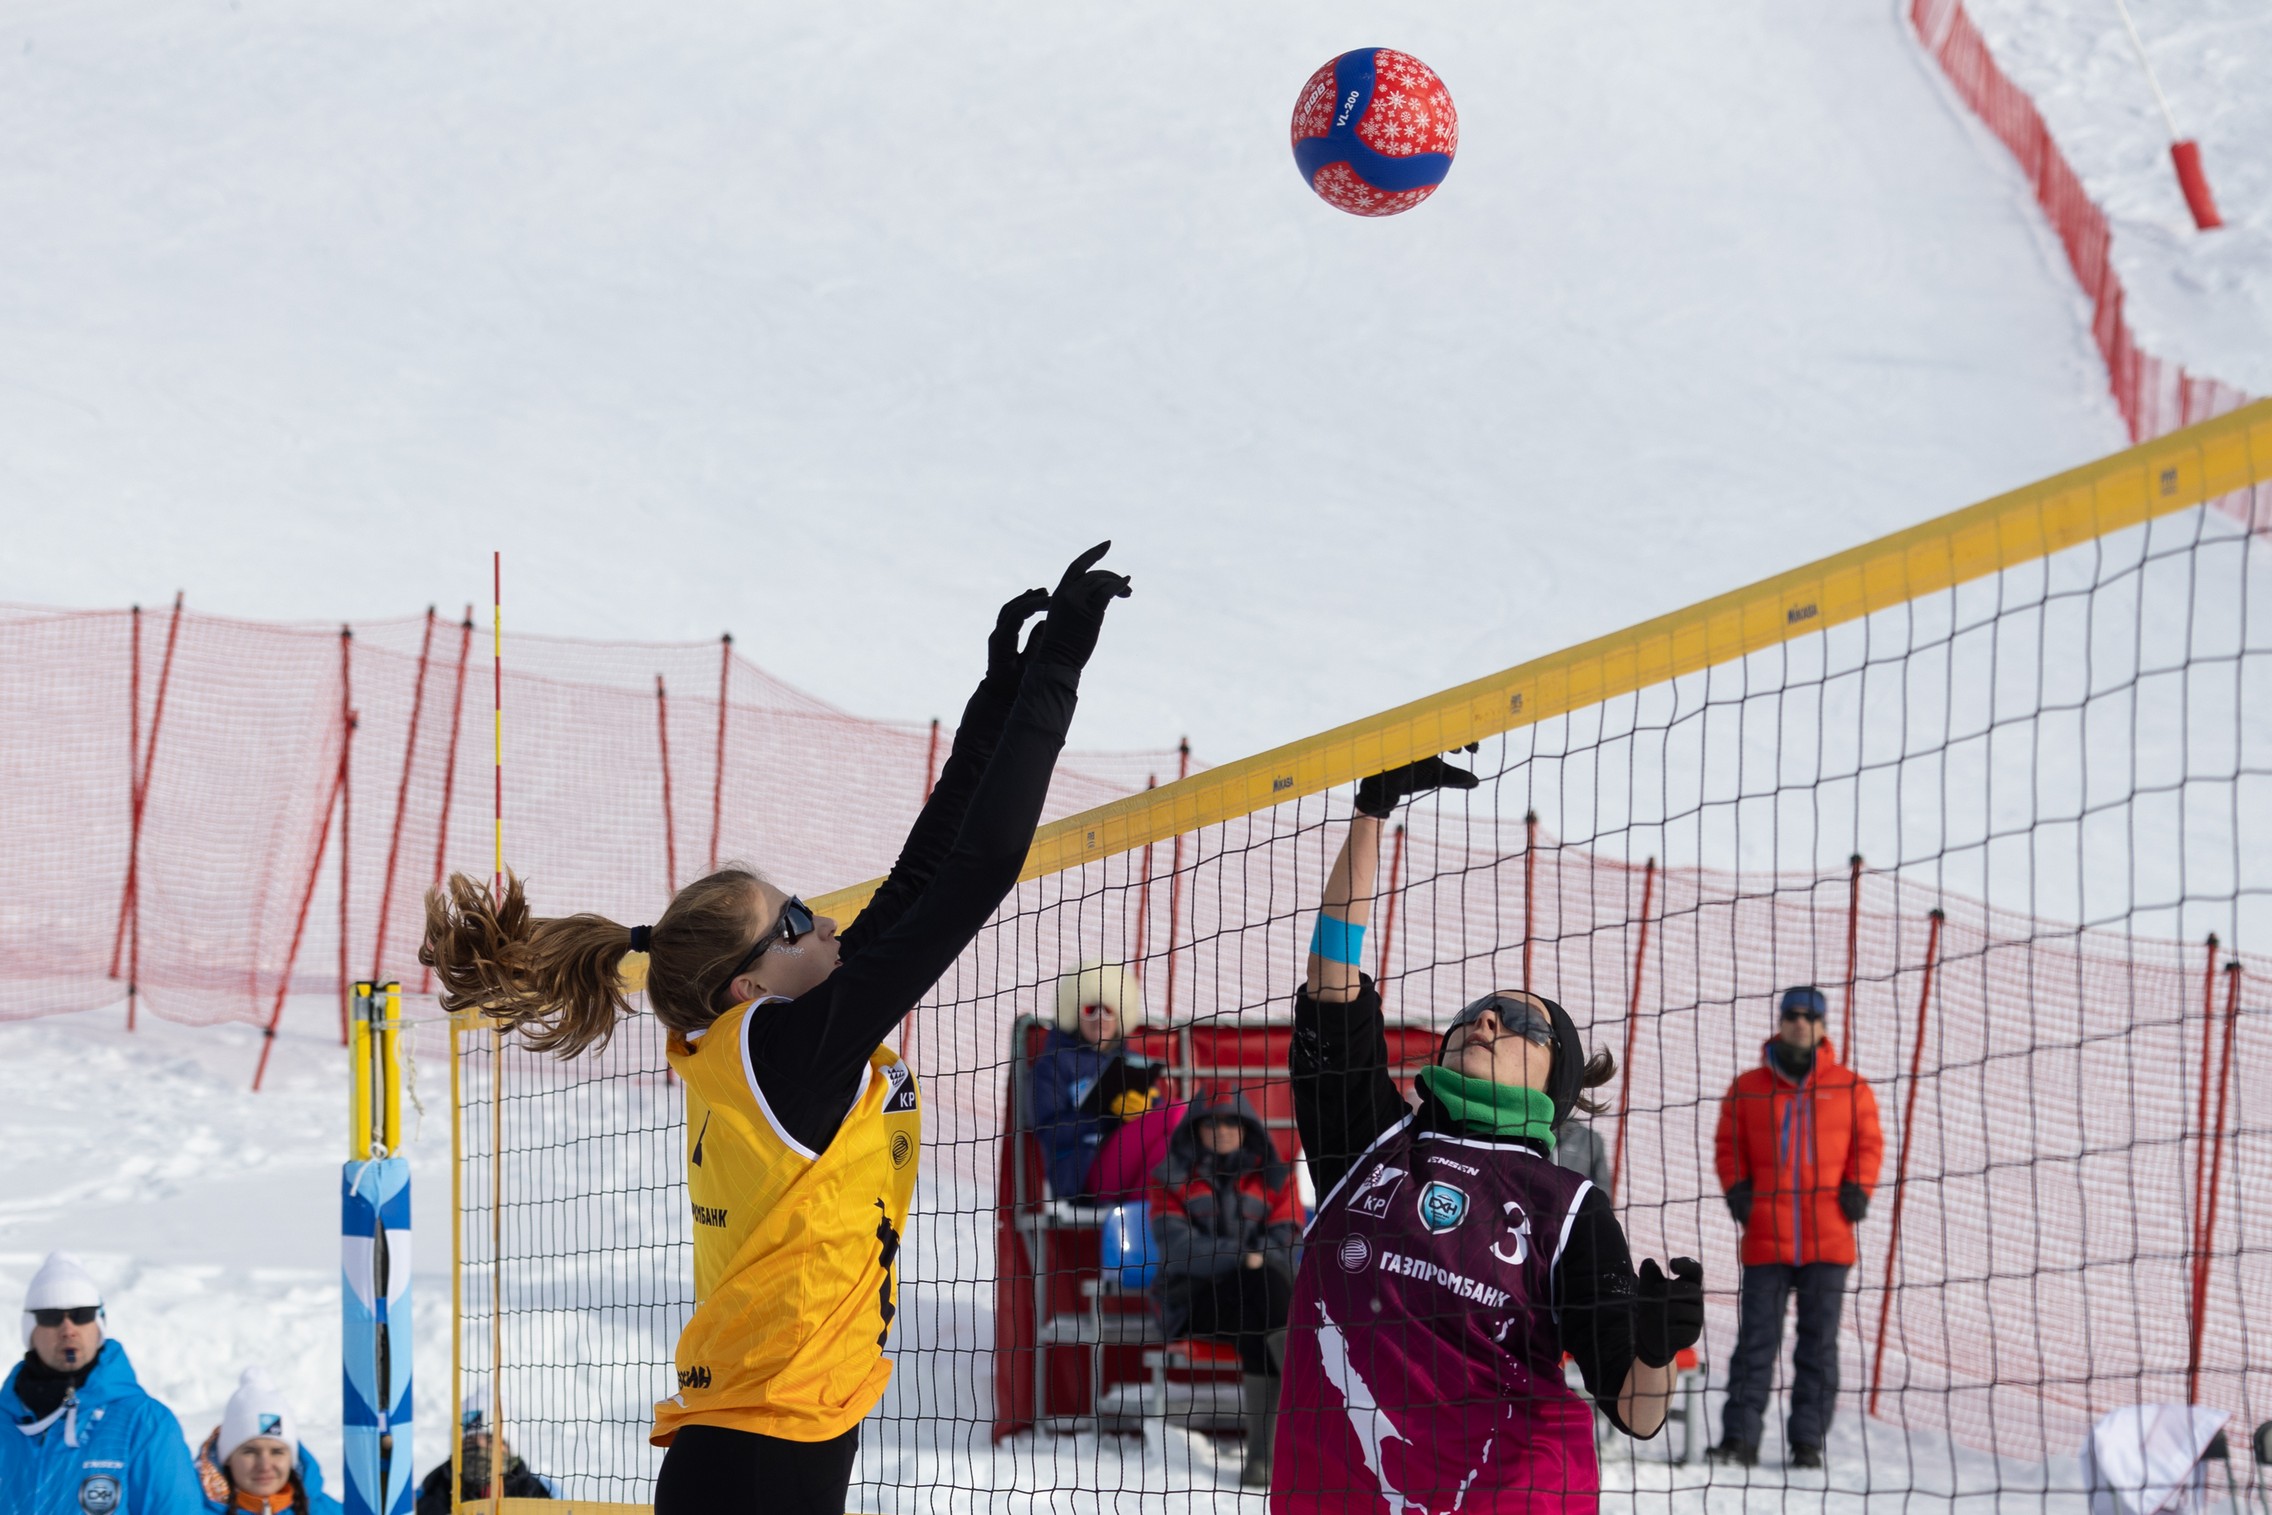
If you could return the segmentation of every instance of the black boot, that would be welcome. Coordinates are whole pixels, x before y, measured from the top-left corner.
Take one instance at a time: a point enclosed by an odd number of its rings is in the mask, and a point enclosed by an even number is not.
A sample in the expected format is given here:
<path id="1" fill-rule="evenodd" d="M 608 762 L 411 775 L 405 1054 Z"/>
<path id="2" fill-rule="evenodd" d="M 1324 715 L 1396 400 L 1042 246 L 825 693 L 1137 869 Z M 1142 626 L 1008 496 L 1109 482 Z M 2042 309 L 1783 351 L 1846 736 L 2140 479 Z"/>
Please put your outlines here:
<path id="1" fill-rule="evenodd" d="M 1246 1433 L 1246 1451 L 1240 1479 L 1241 1487 L 1268 1489 L 1271 1481 L 1273 1446 L 1282 1379 L 1275 1376 L 1248 1375 L 1243 1378 L 1243 1415 Z"/>
<path id="2" fill-rule="evenodd" d="M 1756 1445 L 1739 1441 L 1729 1437 L 1724 1437 L 1721 1441 L 1707 1450 L 1707 1457 L 1712 1462 L 1733 1464 L 1748 1468 L 1757 1465 L 1758 1450 Z"/>
<path id="3" fill-rule="evenodd" d="M 1824 1467 L 1824 1454 L 1820 1446 L 1803 1443 L 1793 1443 L 1789 1450 L 1788 1465 L 1793 1468 L 1808 1469 L 1820 1469 Z"/>

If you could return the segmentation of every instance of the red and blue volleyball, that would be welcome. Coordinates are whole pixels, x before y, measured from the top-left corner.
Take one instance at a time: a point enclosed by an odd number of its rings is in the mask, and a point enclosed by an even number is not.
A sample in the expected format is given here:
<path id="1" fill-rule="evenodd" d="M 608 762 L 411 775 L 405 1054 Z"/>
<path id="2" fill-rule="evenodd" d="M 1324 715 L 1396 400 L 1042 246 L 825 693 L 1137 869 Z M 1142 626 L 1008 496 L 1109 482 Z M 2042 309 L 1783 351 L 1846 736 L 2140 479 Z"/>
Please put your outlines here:
<path id="1" fill-rule="evenodd" d="M 1426 199 L 1448 174 L 1457 148 L 1457 115 L 1447 88 L 1431 68 L 1410 55 L 1383 47 L 1347 51 L 1318 69 L 1301 90 L 1291 123 L 1292 146 L 1298 170 L 1317 195 L 1346 212 L 1369 217 L 1399 214 Z"/>

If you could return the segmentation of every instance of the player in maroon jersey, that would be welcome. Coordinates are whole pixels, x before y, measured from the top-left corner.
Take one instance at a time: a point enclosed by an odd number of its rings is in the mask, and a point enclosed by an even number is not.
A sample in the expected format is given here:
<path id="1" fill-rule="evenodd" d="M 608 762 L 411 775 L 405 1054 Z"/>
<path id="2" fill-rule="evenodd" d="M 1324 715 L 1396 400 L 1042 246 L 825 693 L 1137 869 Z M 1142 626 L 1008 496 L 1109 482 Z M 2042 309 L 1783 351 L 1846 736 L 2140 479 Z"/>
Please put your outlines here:
<path id="1" fill-rule="evenodd" d="M 1365 780 L 1346 842 L 1329 878 L 1297 1009 L 1290 1064 L 1301 1139 L 1323 1201 L 1306 1234 L 1286 1352 L 1271 1508 L 1282 1515 L 1405 1515 L 1406 1510 L 1481 1515 L 1595 1510 L 1600 1486 L 1589 1407 L 1564 1383 L 1564 1353 L 1576 1360 L 1587 1389 L 1619 1428 L 1644 1439 L 1662 1428 L 1674 1382 L 1673 1357 L 1702 1331 L 1702 1269 L 1693 1259 L 1674 1259 L 1669 1278 L 1651 1259 L 1636 1276 L 1622 1230 L 1598 1187 L 1552 1161 L 1553 1130 L 1615 1067 L 1607 1053 L 1588 1060 L 1573 1021 L 1557 1003 L 1522 991 L 1488 993 L 1459 1012 L 1409 1108 L 1391 1078 L 1378 992 L 1355 965 L 1373 891 L 1380 820 L 1411 795 L 1447 785 L 1474 787 L 1474 777 L 1433 758 Z"/>

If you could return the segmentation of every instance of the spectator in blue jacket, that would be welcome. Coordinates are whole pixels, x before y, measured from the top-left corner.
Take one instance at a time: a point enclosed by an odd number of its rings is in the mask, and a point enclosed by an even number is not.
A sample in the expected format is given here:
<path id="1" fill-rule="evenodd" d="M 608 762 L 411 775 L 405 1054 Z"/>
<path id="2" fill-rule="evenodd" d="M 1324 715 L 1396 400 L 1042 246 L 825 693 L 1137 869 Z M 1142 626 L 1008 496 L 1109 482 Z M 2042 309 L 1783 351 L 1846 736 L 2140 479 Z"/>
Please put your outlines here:
<path id="1" fill-rule="evenodd" d="M 74 1256 L 51 1253 L 30 1284 L 23 1311 L 26 1355 L 0 1386 L 0 1414 L 9 1424 L 0 1431 L 0 1506 L 12 1515 L 201 1515 L 206 1505 L 176 1416 L 142 1390 L 120 1343 L 105 1339 L 101 1290 Z"/>
<path id="2" fill-rule="evenodd" d="M 261 1368 L 247 1368 L 224 1410 L 222 1423 L 202 1448 L 198 1466 L 210 1515 L 341 1515 L 341 1505 L 326 1494 L 320 1466 L 298 1439 L 296 1419 L 277 1386 Z"/>
<path id="3" fill-rule="evenodd" d="M 1056 1022 L 1035 1062 L 1031 1076 L 1033 1126 L 1043 1149 L 1051 1195 L 1061 1199 L 1109 1202 L 1142 1195 L 1175 1123 L 1153 1093 L 1126 1090 L 1108 1108 L 1091 1113 L 1082 1106 L 1113 1061 L 1126 1053 L 1126 1035 L 1144 1023 L 1144 998 L 1136 975 L 1122 965 L 1087 962 L 1060 977 L 1056 991 Z"/>

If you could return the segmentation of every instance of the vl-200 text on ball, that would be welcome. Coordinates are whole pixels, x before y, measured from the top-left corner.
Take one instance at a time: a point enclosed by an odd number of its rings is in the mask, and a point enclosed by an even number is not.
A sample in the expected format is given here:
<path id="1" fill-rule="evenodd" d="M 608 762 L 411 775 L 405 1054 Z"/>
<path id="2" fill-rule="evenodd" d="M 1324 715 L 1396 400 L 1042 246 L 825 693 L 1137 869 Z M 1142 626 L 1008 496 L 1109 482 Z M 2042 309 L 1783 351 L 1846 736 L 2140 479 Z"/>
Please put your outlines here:
<path id="1" fill-rule="evenodd" d="M 1412 56 L 1386 48 L 1364 48 L 1343 53 L 1317 70 L 1302 88 L 1291 121 L 1293 155 L 1304 179 L 1323 200 L 1349 213 L 1376 217 L 1398 214 L 1424 201 L 1447 176 L 1457 149 L 1458 118 L 1446 85 L 1428 66 Z"/>

